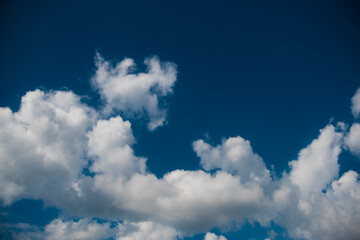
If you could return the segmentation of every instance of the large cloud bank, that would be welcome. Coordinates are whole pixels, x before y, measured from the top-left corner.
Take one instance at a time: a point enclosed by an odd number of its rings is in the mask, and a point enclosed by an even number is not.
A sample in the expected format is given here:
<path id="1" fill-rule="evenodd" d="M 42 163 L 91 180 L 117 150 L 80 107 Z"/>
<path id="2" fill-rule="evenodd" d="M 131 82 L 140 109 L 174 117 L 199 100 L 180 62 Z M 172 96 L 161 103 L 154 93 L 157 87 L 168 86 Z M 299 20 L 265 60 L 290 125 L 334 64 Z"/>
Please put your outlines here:
<path id="1" fill-rule="evenodd" d="M 349 150 L 355 155 L 360 154 L 360 126 L 355 122 L 348 131 L 345 123 L 330 124 L 321 129 L 318 137 L 298 153 L 298 159 L 289 162 L 290 170 L 279 179 L 273 179 L 262 158 L 254 152 L 249 141 L 239 136 L 228 138 L 215 147 L 201 139 L 193 142 L 193 149 L 199 158 L 202 169 L 194 171 L 174 170 L 159 178 L 147 170 L 145 157 L 137 156 L 132 147 L 135 142 L 130 122 L 115 114 L 110 114 L 114 109 L 130 116 L 141 114 L 148 117 L 148 129 L 153 130 L 166 122 L 166 109 L 160 107 L 159 100 L 171 93 L 176 79 L 176 66 L 171 63 L 163 63 L 156 57 L 145 61 L 149 69 L 144 73 L 132 73 L 133 60 L 126 59 L 113 66 L 97 54 L 96 61 L 97 70 L 92 80 L 105 102 L 104 109 L 98 111 L 83 103 L 80 97 L 70 91 L 30 91 L 23 96 L 19 110 L 15 112 L 8 108 L 0 108 L 0 199 L 5 206 L 23 198 L 41 199 L 48 204 L 63 210 L 67 214 L 52 221 L 43 230 L 25 224 L 5 225 L 15 239 L 106 239 L 110 237 L 120 240 L 168 240 L 181 238 L 196 233 L 207 233 L 204 240 L 227 239 L 209 232 L 214 226 L 220 229 L 238 226 L 245 222 L 259 222 L 263 227 L 275 223 L 286 229 L 289 237 L 296 239 L 360 239 L 360 185 L 358 173 L 350 170 L 339 177 L 339 157 L 342 151 Z M 358 117 L 359 89 L 352 100 L 354 117 Z"/>

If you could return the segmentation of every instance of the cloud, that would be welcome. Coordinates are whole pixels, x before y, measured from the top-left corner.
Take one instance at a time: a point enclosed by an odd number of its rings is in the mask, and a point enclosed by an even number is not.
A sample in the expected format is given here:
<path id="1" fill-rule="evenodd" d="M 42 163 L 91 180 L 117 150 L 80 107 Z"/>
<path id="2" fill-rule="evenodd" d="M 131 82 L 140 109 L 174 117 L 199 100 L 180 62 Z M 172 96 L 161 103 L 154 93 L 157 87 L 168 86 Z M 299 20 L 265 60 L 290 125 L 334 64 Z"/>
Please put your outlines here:
<path id="1" fill-rule="evenodd" d="M 357 173 L 353 171 L 348 171 L 342 175 L 340 179 L 332 181 L 326 189 L 325 193 L 321 192 L 313 192 L 307 197 L 296 198 L 296 193 L 290 192 L 290 197 L 291 201 L 285 202 L 281 202 L 281 210 L 275 219 L 276 223 L 284 227 L 287 231 L 290 237 L 296 239 L 358 239 L 360 235 L 358 227 L 360 223 L 359 210 L 360 212 L 360 184 Z M 296 191 L 293 187 L 290 191 Z"/>
<path id="2" fill-rule="evenodd" d="M 70 91 L 45 91 L 35 90 L 27 93 L 22 97 L 20 109 L 16 113 L 8 108 L 0 108 L 0 199 L 6 206 L 21 198 L 42 199 L 47 204 L 61 209 L 66 216 L 75 216 L 81 220 L 55 219 L 42 230 L 28 231 L 34 239 L 44 236 L 50 239 L 103 238 L 113 237 L 119 239 L 173 239 L 198 233 L 204 233 L 215 227 L 222 229 L 235 229 L 245 222 L 258 222 L 263 226 L 269 226 L 273 222 L 285 228 L 290 237 L 304 239 L 358 239 L 360 235 L 358 228 L 360 224 L 360 185 L 358 173 L 350 170 L 339 177 L 339 155 L 348 148 L 356 155 L 359 124 L 354 123 L 348 132 L 344 127 L 344 123 L 330 124 L 324 127 L 317 138 L 299 152 L 297 159 L 290 162 L 290 170 L 277 180 L 272 178 L 262 158 L 254 152 L 249 141 L 239 136 L 226 138 L 218 146 L 212 146 L 201 139 L 193 142 L 193 148 L 200 160 L 201 170 L 188 171 L 176 169 L 159 178 L 147 170 L 145 157 L 137 156 L 133 148 L 135 141 L 130 122 L 115 114 L 105 115 L 82 103 L 81 98 Z M 129 73 L 134 66 L 132 60 L 125 59 L 113 67 L 98 55 L 97 60 L 98 69 L 93 79 L 97 85 L 108 107 L 119 110 L 124 114 L 145 112 L 150 117 L 150 125 L 159 126 L 165 122 L 166 111 L 157 105 L 147 106 L 148 98 L 159 98 L 170 94 L 176 78 L 175 67 L 169 63 L 161 64 L 158 59 L 145 60 L 149 68 L 146 73 Z M 225 239 L 209 232 L 204 239 Z M 16 236 L 26 239 L 24 234 L 17 232 Z M 153 111 L 162 113 L 157 116 Z"/>
<path id="3" fill-rule="evenodd" d="M 360 157 L 360 124 L 355 122 L 356 123 L 353 123 L 346 137 L 345 138 L 345 144 L 348 149 L 355 155 Z M 351 107 L 353 115 L 355 118 L 359 117 L 360 113 L 360 88 L 358 88 L 355 94 L 352 98 L 352 105 Z"/>
<path id="4" fill-rule="evenodd" d="M 149 118 L 148 129 L 153 130 L 165 123 L 166 119 L 166 109 L 161 107 L 161 99 L 173 92 L 173 88 L 176 81 L 176 65 L 169 62 L 160 62 L 159 57 L 147 58 L 144 62 L 147 67 L 147 71 L 142 73 L 135 73 L 135 64 L 133 59 L 127 58 L 118 63 L 113 67 L 110 62 L 106 61 L 98 52 L 95 59 L 97 68 L 96 72 L 92 80 L 93 84 L 99 91 L 106 104 L 106 111 L 119 110 L 128 115 L 133 116 L 137 114 L 142 114 L 145 112 Z"/>
<path id="5" fill-rule="evenodd" d="M 265 222 L 262 216 L 265 201 L 262 186 L 253 180 L 243 184 L 238 176 L 234 176 L 224 171 L 219 171 L 213 174 L 202 171 L 192 171 L 176 170 L 168 173 L 162 179 L 146 171 L 146 159 L 135 155 L 132 146 L 134 139 L 130 123 L 119 116 L 108 119 L 99 119 L 99 114 L 89 107 L 81 103 L 81 99 L 72 92 L 55 91 L 46 93 L 39 90 L 29 92 L 23 97 L 19 111 L 14 113 L 9 108 L 0 108 L 1 144 L 1 198 L 5 204 L 10 204 L 17 199 L 24 198 L 42 199 L 48 204 L 64 210 L 70 215 L 108 219 L 139 221 L 154 220 L 159 223 L 166 224 L 189 234 L 204 231 L 214 226 L 226 225 L 234 221 L 256 220 Z M 88 168 L 90 175 L 83 174 L 83 168 Z"/>
<path id="6" fill-rule="evenodd" d="M 352 113 L 354 116 L 355 117 L 359 117 L 360 113 L 360 88 L 358 88 L 355 94 L 352 98 L 351 101 L 352 101 L 352 105 L 351 107 Z"/>
<path id="7" fill-rule="evenodd" d="M 69 186 L 84 166 L 84 151 L 87 139 L 86 130 L 92 125 L 97 115 L 95 111 L 80 102 L 80 98 L 71 92 L 58 91 L 46 93 L 39 90 L 28 92 L 22 99 L 19 111 L 14 113 L 8 108 L 0 108 L 0 189 L 0 197 L 7 205 L 21 196 L 55 200 L 59 190 L 64 193 L 69 192 Z"/>
<path id="8" fill-rule="evenodd" d="M 85 218 L 74 220 L 64 220 L 59 218 L 53 220 L 43 228 L 40 228 L 36 226 L 22 223 L 14 224 L 9 224 L 6 226 L 8 229 L 7 235 L 13 239 L 18 240 L 62 240 L 66 239 L 77 240 L 91 240 L 110 239 L 108 238 L 119 240 L 174 240 L 183 235 L 173 229 L 173 228 L 149 221 L 136 223 L 132 222 L 101 222 Z"/>
<path id="9" fill-rule="evenodd" d="M 90 169 L 96 173 L 104 173 L 114 175 L 128 176 L 133 174 L 136 172 L 141 173 L 145 173 L 146 167 L 146 159 L 134 156 L 133 150 L 131 147 L 135 140 L 132 133 L 130 122 L 126 121 L 119 117 L 111 118 L 108 120 L 99 120 L 90 132 L 87 134 L 88 138 L 88 154 L 95 157 L 94 162 Z"/>
<path id="10" fill-rule="evenodd" d="M 303 196 L 307 196 L 312 191 L 318 192 L 325 188 L 325 187 L 329 182 L 337 177 L 339 170 L 338 158 L 341 151 L 341 146 L 343 137 L 343 133 L 338 131 L 333 125 L 329 125 L 320 131 L 320 135 L 317 139 L 313 140 L 311 144 L 305 148 L 301 150 L 296 161 L 291 161 L 289 164 L 291 168 L 290 179 L 294 185 L 299 187 Z"/>
<path id="11" fill-rule="evenodd" d="M 127 181 L 121 177 L 115 178 L 111 176 L 103 175 L 95 176 L 94 180 L 96 189 L 108 198 L 112 200 L 118 211 L 120 211 L 130 220 L 149 219 L 165 224 L 167 224 L 190 234 L 204 231 L 214 226 L 224 226 L 234 221 L 243 221 L 247 219 L 251 220 L 266 221 L 261 218 L 264 208 L 264 195 L 261 186 L 255 183 L 246 185 L 242 185 L 239 177 L 233 176 L 226 172 L 220 171 L 213 175 L 202 171 L 193 171 L 175 170 L 165 175 L 163 179 L 159 179 L 155 176 L 151 174 L 143 175 L 139 174 L 135 174 Z"/>
<path id="12" fill-rule="evenodd" d="M 99 223 L 95 221 L 92 221 L 88 219 L 81 219 L 78 221 L 64 221 L 60 219 L 55 219 L 49 224 L 45 228 L 44 235 L 45 235 L 44 239 L 59 240 L 67 239 L 80 240 L 90 240 L 107 239 L 113 236 L 116 232 L 114 228 L 110 228 L 110 222 L 104 223 Z"/>
<path id="13" fill-rule="evenodd" d="M 230 173 L 235 174 L 241 177 L 242 181 L 247 181 L 251 180 L 256 181 L 266 181 L 270 180 L 268 171 L 261 157 L 253 152 L 250 142 L 238 136 L 239 137 L 234 137 L 223 140 L 222 144 L 212 148 L 212 146 L 202 140 L 198 140 L 193 143 L 193 148 L 197 155 L 201 159 L 200 164 L 206 170 L 221 169 Z"/>
<path id="14" fill-rule="evenodd" d="M 222 235 L 218 236 L 216 234 L 208 232 L 208 234 L 207 232 L 204 238 L 204 240 L 228 240 L 223 236 Z"/>
<path id="15" fill-rule="evenodd" d="M 345 143 L 352 153 L 360 157 L 360 124 L 358 123 L 354 123 L 351 127 L 345 139 Z"/>
<path id="16" fill-rule="evenodd" d="M 118 232 L 116 240 L 175 240 L 178 236 L 182 235 L 177 232 L 173 228 L 149 221 L 145 222 L 133 223 L 126 223 L 118 228 L 120 228 L 119 234 Z"/>
<path id="17" fill-rule="evenodd" d="M 357 239 L 360 235 L 358 228 L 360 224 L 360 218 L 358 213 L 360 212 L 360 184 L 357 173 L 353 171 L 345 172 L 338 180 L 339 168 L 338 159 L 342 149 L 342 141 L 345 135 L 342 128 L 337 127 L 330 125 L 321 130 L 318 138 L 312 141 L 310 145 L 300 151 L 298 159 L 290 162 L 291 170 L 289 174 L 285 174 L 280 181 L 277 190 L 273 192 L 274 206 L 278 212 L 275 218 L 275 222 L 286 228 L 290 237 L 297 239 Z"/>

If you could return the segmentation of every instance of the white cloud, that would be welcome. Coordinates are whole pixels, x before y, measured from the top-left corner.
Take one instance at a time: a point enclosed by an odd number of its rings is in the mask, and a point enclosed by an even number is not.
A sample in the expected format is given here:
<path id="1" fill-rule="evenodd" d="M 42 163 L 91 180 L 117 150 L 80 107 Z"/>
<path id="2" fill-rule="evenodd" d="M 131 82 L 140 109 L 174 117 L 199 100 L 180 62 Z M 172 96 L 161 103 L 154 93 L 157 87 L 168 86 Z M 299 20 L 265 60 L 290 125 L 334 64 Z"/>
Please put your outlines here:
<path id="1" fill-rule="evenodd" d="M 60 91 L 47 93 L 38 90 L 27 93 L 22 99 L 19 111 L 13 114 L 9 108 L 0 108 L 0 192 L 1 198 L 7 205 L 20 196 L 55 200 L 59 190 L 66 192 L 70 191 L 69 186 L 72 180 L 77 177 L 85 163 L 83 158 L 87 140 L 86 129 L 93 125 L 96 113 L 88 107 L 80 103 L 80 98 L 71 92 L 64 92 Z"/>
<path id="2" fill-rule="evenodd" d="M 110 199 L 113 199 L 113 203 L 119 211 L 122 211 L 127 218 L 132 220 L 149 218 L 160 223 L 167 224 L 188 233 L 196 233 L 209 229 L 214 226 L 224 226 L 234 221 L 244 221 L 245 219 L 262 221 L 265 223 L 268 219 L 263 219 L 264 205 L 266 204 L 262 188 L 256 183 L 247 184 L 246 186 L 241 184 L 239 177 L 235 177 L 225 172 L 220 171 L 213 175 L 200 171 L 192 171 L 176 170 L 165 175 L 163 179 L 159 179 L 151 174 L 144 175 L 138 174 L 134 175 L 127 181 L 120 177 L 116 178 L 105 175 L 95 176 L 95 188 Z"/>
<path id="3" fill-rule="evenodd" d="M 120 228 L 119 234 L 118 232 L 116 240 L 175 240 L 178 236 L 182 235 L 173 229 L 173 228 L 149 221 L 145 222 L 133 223 L 126 223 L 118 228 Z"/>
<path id="4" fill-rule="evenodd" d="M 286 228 L 291 238 L 300 239 L 358 239 L 360 235 L 360 231 L 358 227 L 360 224 L 360 218 L 359 214 L 360 208 L 360 184 L 357 173 L 353 171 L 348 171 L 338 180 L 332 181 L 326 189 L 326 193 L 318 192 L 312 192 L 308 198 L 294 198 L 290 201 L 286 203 L 281 203 L 281 211 L 274 221 Z"/>
<path id="5" fill-rule="evenodd" d="M 259 221 L 265 224 L 268 219 L 262 217 L 265 211 L 266 203 L 262 187 L 258 184 L 254 182 L 244 185 L 240 182 L 240 178 L 223 171 L 219 171 L 215 174 L 211 175 L 202 171 L 190 171 L 176 170 L 164 176 L 164 180 L 172 184 L 177 191 L 177 193 L 174 197 L 162 200 L 162 206 L 171 211 L 169 215 L 172 217 L 166 221 L 175 221 L 177 225 L 184 229 L 195 232 L 207 230 L 214 226 L 224 226 L 234 221 L 241 222 L 247 219 L 250 221 Z M 174 204 L 177 208 L 171 208 Z"/>
<path id="6" fill-rule="evenodd" d="M 200 163 L 203 168 L 208 171 L 214 169 L 222 169 L 230 173 L 238 175 L 245 182 L 251 180 L 259 182 L 270 180 L 269 175 L 269 169 L 268 171 L 261 157 L 253 152 L 250 142 L 238 136 L 238 137 L 229 138 L 223 141 L 221 145 L 213 147 L 202 140 L 198 140 L 193 143 L 194 150 L 201 159 Z"/>
<path id="7" fill-rule="evenodd" d="M 110 222 L 104 223 L 99 223 L 95 221 L 92 221 L 88 219 L 81 219 L 78 221 L 64 221 L 60 219 L 55 219 L 49 224 L 45 228 L 44 235 L 46 240 L 62 240 L 66 239 L 81 240 L 92 240 L 107 239 L 113 236 L 116 232 L 116 228 L 110 228 Z"/>
<path id="8" fill-rule="evenodd" d="M 176 65 L 169 62 L 162 62 L 156 57 L 145 59 L 144 63 L 148 67 L 147 72 L 141 73 L 134 73 L 135 65 L 133 59 L 126 58 L 113 67 L 110 62 L 104 60 L 100 54 L 96 54 L 96 63 L 97 69 L 92 81 L 95 87 L 98 88 L 102 97 L 107 102 L 107 107 L 106 111 L 111 111 L 111 109 L 119 110 L 128 115 L 134 115 L 146 112 L 149 118 L 148 129 L 153 130 L 165 123 L 166 119 L 166 109 L 159 106 L 161 98 L 171 94 L 176 80 Z"/>
<path id="9" fill-rule="evenodd" d="M 95 220 L 84 218 L 77 220 L 64 220 L 59 218 L 53 220 L 43 228 L 40 228 L 36 226 L 22 223 L 14 224 L 6 224 L 7 231 L 1 232 L 2 236 L 8 236 L 16 240 L 63 240 L 67 239 L 76 240 L 93 240 L 110 239 L 108 238 L 119 240 L 174 240 L 182 237 L 181 233 L 170 227 L 149 221 L 139 222 L 99 222 Z"/>
<path id="10" fill-rule="evenodd" d="M 320 131 L 319 137 L 313 141 L 310 145 L 300 151 L 299 155 L 297 160 L 290 163 L 292 170 L 281 179 L 277 189 L 273 192 L 274 206 L 278 212 L 275 222 L 284 227 L 292 238 L 301 239 L 357 239 L 360 235 L 358 228 L 360 224 L 360 218 L 358 213 L 360 212 L 360 184 L 357 173 L 353 171 L 349 171 L 345 173 L 337 180 L 339 172 L 338 158 L 341 151 L 342 140 L 345 133 L 337 131 L 336 127 L 329 125 Z"/>
<path id="11" fill-rule="evenodd" d="M 146 159 L 134 156 L 133 150 L 131 147 L 135 140 L 132 134 L 131 125 L 129 121 L 123 121 L 121 117 L 118 117 L 107 120 L 99 120 L 92 130 L 88 134 L 89 141 L 88 144 L 88 153 L 95 158 L 93 165 L 91 166 L 91 170 L 97 173 L 103 173 L 124 176 L 130 176 L 136 172 L 145 173 L 146 167 Z"/>
<path id="12" fill-rule="evenodd" d="M 204 238 L 204 240 L 228 240 L 223 236 L 222 235 L 218 236 L 216 234 L 208 232 L 208 234 L 207 232 Z"/>
<path id="13" fill-rule="evenodd" d="M 359 221 L 357 216 L 359 203 L 359 183 L 355 172 L 346 173 L 342 178 L 336 180 L 339 171 L 338 158 L 344 133 L 329 125 L 322 129 L 318 138 L 300 152 L 297 160 L 291 162 L 291 171 L 278 181 L 273 181 L 260 156 L 254 153 L 249 142 L 240 137 L 225 139 L 222 144 L 214 147 L 201 140 L 194 142 L 194 149 L 197 153 L 205 170 L 220 169 L 213 174 L 199 170 L 195 171 L 175 170 L 160 178 L 146 171 L 146 160 L 134 155 L 132 147 L 135 141 L 131 128 L 131 124 L 118 116 L 107 120 L 98 120 L 97 115 L 92 109 L 80 103 L 80 98 L 70 92 L 49 92 L 36 91 L 27 93 L 23 98 L 19 112 L 12 113 L 10 109 L 0 108 L 1 137 L 1 185 L 2 190 L 0 196 L 7 205 L 20 196 L 36 198 L 40 198 L 72 215 L 132 221 L 127 226 L 134 230 L 124 230 L 124 235 L 117 234 L 118 239 L 127 239 L 138 236 L 147 235 L 159 236 L 160 232 L 173 237 L 206 231 L 214 227 L 222 227 L 236 222 L 257 221 L 266 226 L 272 220 L 285 227 L 288 231 L 291 237 L 300 238 L 342 237 L 346 233 L 350 236 L 358 236 L 356 225 Z M 65 234 L 86 235 L 87 226 L 96 223 L 90 220 L 71 223 L 58 220 L 47 227 L 47 234 L 57 235 L 60 229 L 66 229 Z M 86 176 L 80 173 L 87 162 L 86 154 L 92 157 L 90 169 L 96 176 Z M 58 104 L 56 100 L 61 96 L 68 104 Z M 329 221 L 329 219 L 346 219 L 344 224 L 339 220 Z M 99 231 L 109 225 L 103 225 Z"/>
<path id="14" fill-rule="evenodd" d="M 339 166 L 338 159 L 345 142 L 349 149 L 356 154 L 358 150 L 359 124 L 355 123 L 347 134 L 341 124 L 336 127 L 330 124 L 320 131 L 319 137 L 299 152 L 298 159 L 290 162 L 291 171 L 279 179 L 273 180 L 261 157 L 253 151 L 249 141 L 238 136 L 225 139 L 220 145 L 212 146 L 202 140 L 194 141 L 193 147 L 204 170 L 174 170 L 159 178 L 146 169 L 146 158 L 136 156 L 133 147 L 135 140 L 130 123 L 119 116 L 105 117 L 81 102 L 81 98 L 69 91 L 44 92 L 37 90 L 27 93 L 23 98 L 18 112 L 13 112 L 8 108 L 0 108 L 0 198 L 4 204 L 10 204 L 20 198 L 42 199 L 48 204 L 64 210 L 67 215 L 82 217 L 79 221 L 54 220 L 46 226 L 42 236 L 51 239 L 97 239 L 115 237 L 120 240 L 135 239 L 175 239 L 179 237 L 208 231 L 214 227 L 240 226 L 244 221 L 257 222 L 266 227 L 272 221 L 287 229 L 290 237 L 308 239 L 358 239 L 360 220 L 360 183 L 356 172 L 348 171 L 339 178 Z M 126 59 L 114 67 L 98 56 L 98 68 L 94 79 L 109 107 L 133 113 L 148 112 L 151 130 L 165 122 L 165 111 L 157 105 L 146 105 L 149 98 L 158 98 L 171 93 L 176 77 L 175 67 L 170 64 L 160 64 L 157 59 L 148 60 L 148 73 L 131 74 L 128 69 L 134 66 L 132 60 Z M 208 233 L 204 238 L 222 240 L 223 236 Z M 34 239 L 41 239 L 38 230 L 29 232 Z M 104 219 L 103 224 L 90 219 L 94 217 Z M 88 167 L 89 174 L 83 174 L 83 167 Z M 17 237 L 26 239 L 24 234 L 16 233 Z M 117 222 L 115 228 L 109 221 Z"/>
<path id="15" fill-rule="evenodd" d="M 352 153 L 358 156 L 360 156 L 360 124 L 358 123 L 354 123 L 351 127 L 345 139 L 345 143 Z"/>
<path id="16" fill-rule="evenodd" d="M 80 102 L 80 98 L 70 92 L 53 92 L 47 93 L 38 90 L 25 94 L 18 112 L 12 113 L 10 109 L 2 108 L 0 112 L 1 136 L 0 152 L 1 156 L 1 198 L 7 205 L 17 198 L 26 197 L 43 199 L 49 204 L 65 210 L 71 215 L 138 221 L 152 220 L 175 227 L 189 233 L 203 231 L 215 226 L 221 226 L 236 221 L 252 220 L 267 221 L 262 218 L 264 207 L 264 195 L 262 187 L 256 182 L 249 181 L 245 186 L 238 176 L 233 176 L 224 171 L 212 174 L 201 171 L 189 171 L 177 170 L 170 172 L 160 179 L 146 171 L 146 160 L 135 156 L 132 147 L 134 140 L 130 123 L 118 116 L 107 120 L 98 120 L 97 115 L 93 110 Z M 86 156 L 91 156 L 91 163 L 89 169 L 95 176 L 86 176 L 82 174 L 82 168 L 88 165 Z M 59 103 L 59 98 L 64 101 Z"/>
<path id="17" fill-rule="evenodd" d="M 333 125 L 329 125 L 320 131 L 320 135 L 318 139 L 313 140 L 310 145 L 300 151 L 297 161 L 291 161 L 289 164 L 291 168 L 290 178 L 293 184 L 299 187 L 303 196 L 307 196 L 311 192 L 318 192 L 325 188 L 328 183 L 329 183 L 338 176 L 339 169 L 338 158 L 341 151 L 341 146 L 344 133 L 336 131 L 336 129 Z"/>
<path id="18" fill-rule="evenodd" d="M 352 107 L 351 105 L 352 112 L 354 116 L 355 117 L 359 117 L 360 113 L 360 88 L 358 88 L 355 94 L 352 98 L 351 101 L 352 99 Z"/>

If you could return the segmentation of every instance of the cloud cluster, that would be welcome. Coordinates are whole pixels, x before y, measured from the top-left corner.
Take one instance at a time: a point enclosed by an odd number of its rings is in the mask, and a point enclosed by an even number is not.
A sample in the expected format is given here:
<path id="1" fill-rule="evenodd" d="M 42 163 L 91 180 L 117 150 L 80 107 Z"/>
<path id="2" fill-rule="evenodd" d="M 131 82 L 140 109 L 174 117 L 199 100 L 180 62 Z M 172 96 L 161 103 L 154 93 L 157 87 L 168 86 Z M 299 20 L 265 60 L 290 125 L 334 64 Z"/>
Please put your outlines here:
<path id="1" fill-rule="evenodd" d="M 159 222 L 168 224 L 189 233 L 205 230 L 217 225 L 223 225 L 235 220 L 255 219 L 252 213 L 263 210 L 263 190 L 257 182 L 241 183 L 240 177 L 223 171 L 212 174 L 200 170 L 196 171 L 177 170 L 170 172 L 160 179 L 146 171 L 146 159 L 135 156 L 131 146 L 134 142 L 130 123 L 118 116 L 107 120 L 97 119 L 97 114 L 90 108 L 80 103 L 79 97 L 70 92 L 53 92 L 45 93 L 38 90 L 26 94 L 23 98 L 19 111 L 13 114 L 10 109 L 2 109 L 0 113 L 2 134 L 1 153 L 2 199 L 6 205 L 21 197 L 42 199 L 50 204 L 74 214 L 83 216 L 137 220 L 155 219 Z M 93 176 L 83 175 L 83 169 L 86 165 Z M 60 97 L 66 101 L 68 105 L 60 105 L 55 102 Z"/>
<path id="2" fill-rule="evenodd" d="M 8 228 L 12 229 L 11 237 L 16 240 L 62 240 L 66 239 L 77 240 L 90 240 L 109 239 L 109 238 L 117 240 L 174 240 L 181 236 L 181 233 L 177 232 L 173 228 L 149 221 L 133 223 L 135 222 L 99 222 L 95 220 L 91 220 L 84 218 L 86 219 L 73 220 L 54 219 L 42 229 L 36 226 L 22 223 L 14 224 L 6 224 Z"/>
<path id="3" fill-rule="evenodd" d="M 114 228 L 110 228 L 110 223 L 98 223 L 95 221 L 91 221 L 87 219 L 82 219 L 78 221 L 64 221 L 59 219 L 55 219 L 45 227 L 45 239 L 59 240 L 66 239 L 83 240 L 87 239 L 88 240 L 107 239 L 113 236 L 116 232 Z"/>
<path id="4" fill-rule="evenodd" d="M 40 239 L 99 239 L 113 237 L 120 240 L 155 239 L 159 240 L 174 239 L 200 232 L 204 233 L 215 227 L 241 226 L 243 222 L 258 222 L 263 226 L 269 226 L 272 222 L 285 228 L 291 238 L 310 239 L 358 239 L 360 235 L 360 185 L 358 173 L 350 170 L 339 177 L 339 157 L 342 150 L 350 149 L 355 155 L 360 148 L 358 139 L 359 127 L 355 122 L 348 132 L 344 123 L 330 124 L 324 127 L 317 138 L 299 152 L 297 159 L 290 162 L 290 171 L 278 179 L 272 179 L 263 159 L 253 151 L 250 142 L 239 136 L 225 139 L 218 146 L 213 146 L 201 139 L 194 142 L 193 147 L 203 169 L 193 171 L 177 170 L 171 171 L 160 178 L 148 171 L 145 157 L 137 156 L 133 149 L 135 141 L 130 123 L 119 116 L 106 116 L 81 102 L 81 98 L 70 91 L 56 91 L 46 92 L 38 90 L 28 92 L 22 99 L 20 108 L 16 113 L 7 108 L 0 108 L 0 201 L 8 205 L 21 198 L 42 199 L 48 204 L 63 210 L 67 216 L 77 216 L 80 220 L 55 219 L 42 230 L 29 232 Z M 156 58 L 145 60 L 149 67 L 148 73 L 128 73 L 134 65 L 132 60 L 125 59 L 113 67 L 98 54 L 97 59 L 97 70 L 93 80 L 106 102 L 106 106 L 130 114 L 146 111 L 150 119 L 149 128 L 153 129 L 165 123 L 166 111 L 159 108 L 158 98 L 171 93 L 176 76 L 174 64 L 162 63 Z M 207 232 L 205 240 L 217 239 L 222 240 L 227 238 Z M 101 218 L 101 223 L 92 218 Z"/>
<path id="5" fill-rule="evenodd" d="M 360 184 L 357 173 L 353 171 L 346 172 L 338 179 L 339 169 L 338 159 L 342 148 L 342 141 L 345 135 L 342 123 L 337 127 L 330 125 L 321 130 L 318 138 L 312 141 L 310 145 L 300 151 L 298 159 L 289 163 L 292 169 L 289 174 L 284 176 L 280 181 L 278 189 L 273 193 L 274 205 L 277 209 L 278 213 L 275 219 L 276 222 L 286 228 L 291 237 L 299 239 L 356 239 L 360 236 L 360 232 L 357 227 L 360 223 L 359 211 L 360 195 Z"/>

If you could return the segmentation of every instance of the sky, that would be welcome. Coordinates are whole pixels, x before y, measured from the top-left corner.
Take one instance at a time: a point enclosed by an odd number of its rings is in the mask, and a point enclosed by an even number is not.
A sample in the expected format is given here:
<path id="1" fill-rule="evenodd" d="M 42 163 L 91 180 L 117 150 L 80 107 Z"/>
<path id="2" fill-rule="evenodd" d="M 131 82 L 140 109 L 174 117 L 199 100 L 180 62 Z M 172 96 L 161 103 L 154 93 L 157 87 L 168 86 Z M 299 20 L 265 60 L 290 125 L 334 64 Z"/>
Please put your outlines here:
<path id="1" fill-rule="evenodd" d="M 360 209 L 360 5 L 355 1 L 110 1 L 0 1 L 0 195 L 0 239 L 89 239 L 144 240 L 319 239 L 360 239 Z"/>

